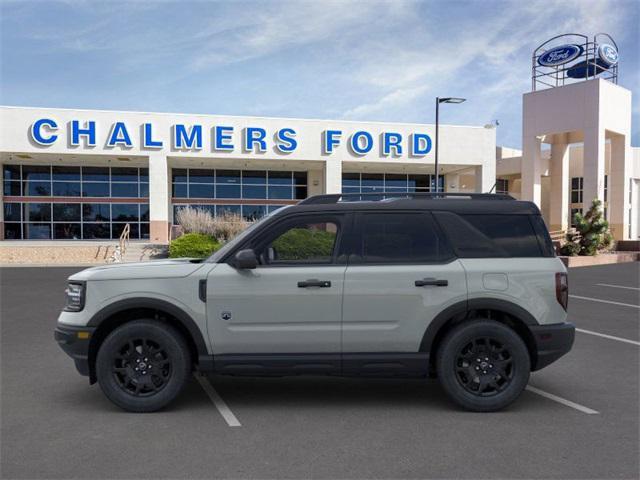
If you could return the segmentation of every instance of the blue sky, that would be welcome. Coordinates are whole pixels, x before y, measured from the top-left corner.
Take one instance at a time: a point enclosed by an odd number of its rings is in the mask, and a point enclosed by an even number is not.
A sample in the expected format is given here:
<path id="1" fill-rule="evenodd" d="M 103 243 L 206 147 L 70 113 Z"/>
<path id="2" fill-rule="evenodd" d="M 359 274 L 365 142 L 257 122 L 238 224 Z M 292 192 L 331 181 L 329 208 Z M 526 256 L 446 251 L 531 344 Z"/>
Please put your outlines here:
<path id="1" fill-rule="evenodd" d="M 521 142 L 521 94 L 530 90 L 531 51 L 539 44 L 556 34 L 570 32 L 592 34 L 603 31 L 612 34 L 620 48 L 620 84 L 634 91 L 633 145 L 640 145 L 640 59 L 640 2 L 634 0 L 478 1 L 240 1 L 226 2 L 204 1 L 22 1 L 0 0 L 1 78 L 0 104 L 10 105 L 170 112 L 433 123 L 435 95 L 468 97 L 466 104 L 446 106 L 442 113 L 443 123 L 481 125 L 499 119 L 498 144 L 519 147 Z"/>

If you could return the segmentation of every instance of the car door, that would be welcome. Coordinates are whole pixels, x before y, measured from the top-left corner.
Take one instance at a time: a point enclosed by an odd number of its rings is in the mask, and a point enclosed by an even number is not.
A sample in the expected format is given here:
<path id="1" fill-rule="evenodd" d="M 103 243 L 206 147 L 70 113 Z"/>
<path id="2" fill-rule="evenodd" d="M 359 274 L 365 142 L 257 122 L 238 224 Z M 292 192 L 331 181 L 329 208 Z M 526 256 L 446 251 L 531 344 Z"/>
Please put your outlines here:
<path id="1" fill-rule="evenodd" d="M 461 264 L 455 257 L 429 212 L 388 210 L 383 212 L 357 213 L 353 249 L 345 277 L 343 308 L 343 352 L 346 360 L 351 353 L 370 353 L 382 363 L 386 359 L 375 356 L 382 352 L 394 355 L 405 353 L 418 353 L 423 335 L 432 319 L 447 307 L 459 302 L 465 302 L 467 297 L 465 272 Z"/>
<path id="2" fill-rule="evenodd" d="M 346 219 L 342 214 L 304 214 L 287 218 L 272 226 L 256 240 L 241 248 L 252 247 L 260 260 L 256 269 L 239 270 L 226 263 L 218 264 L 209 274 L 207 281 L 207 307 L 208 329 L 215 356 L 223 354 L 254 355 L 274 355 L 281 354 L 305 356 L 313 363 L 313 354 L 335 354 L 336 361 L 333 365 L 339 367 L 342 295 L 346 262 L 337 258 Z M 292 358 L 291 365 L 305 361 L 300 358 Z M 260 364 L 269 360 L 262 358 L 255 361 Z"/>

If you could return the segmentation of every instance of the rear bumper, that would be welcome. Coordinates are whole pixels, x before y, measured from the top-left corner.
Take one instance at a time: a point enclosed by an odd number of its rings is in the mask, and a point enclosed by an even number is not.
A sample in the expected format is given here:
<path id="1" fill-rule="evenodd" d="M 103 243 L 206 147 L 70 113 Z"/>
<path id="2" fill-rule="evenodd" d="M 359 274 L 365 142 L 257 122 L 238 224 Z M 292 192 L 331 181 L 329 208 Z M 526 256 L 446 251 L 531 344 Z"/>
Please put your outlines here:
<path id="1" fill-rule="evenodd" d="M 529 326 L 534 338 L 536 347 L 536 360 L 533 366 L 532 371 L 538 370 L 547 366 L 555 361 L 570 351 L 574 343 L 575 327 L 572 323 L 562 323 L 549 325 Z"/>
<path id="2" fill-rule="evenodd" d="M 66 353 L 74 360 L 76 368 L 81 375 L 88 376 L 90 375 L 89 361 L 88 357 L 90 340 L 95 328 L 85 327 L 77 327 L 58 324 L 54 331 L 54 338 L 63 350 Z"/>

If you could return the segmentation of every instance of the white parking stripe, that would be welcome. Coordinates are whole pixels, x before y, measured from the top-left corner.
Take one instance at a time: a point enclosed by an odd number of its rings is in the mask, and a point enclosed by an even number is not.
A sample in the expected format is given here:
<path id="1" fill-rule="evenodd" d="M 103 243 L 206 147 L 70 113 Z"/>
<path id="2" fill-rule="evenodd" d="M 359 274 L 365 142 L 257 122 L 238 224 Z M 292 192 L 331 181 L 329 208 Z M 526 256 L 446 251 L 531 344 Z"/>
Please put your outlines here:
<path id="1" fill-rule="evenodd" d="M 599 414 L 599 412 L 579 404 L 570 401 L 552 394 L 539 389 L 530 385 L 527 385 L 526 390 L 544 397 L 557 402 L 564 405 L 577 410 L 586 414 Z"/>
<path id="2" fill-rule="evenodd" d="M 639 309 L 640 309 L 640 305 L 638 305 L 623 303 L 607 300 L 585 297 L 574 295 L 569 295 L 570 299 L 571 298 L 596 302 L 611 304 L 628 307 Z"/>
<path id="3" fill-rule="evenodd" d="M 626 289 L 640 291 L 640 288 L 636 287 L 632 287 L 626 286 L 617 285 L 609 284 L 597 283 L 596 286 L 602 286 L 614 288 Z"/>
<path id="4" fill-rule="evenodd" d="M 640 346 L 640 342 L 632 340 L 614 336 L 609 335 L 591 331 L 577 328 L 575 329 L 578 333 L 579 332 L 596 336 L 609 339 L 618 341 L 635 345 Z"/>
<path id="5" fill-rule="evenodd" d="M 226 422 L 231 427 L 240 427 L 241 424 L 227 405 L 210 383 L 204 375 L 196 373 L 194 375 L 215 406 Z"/>

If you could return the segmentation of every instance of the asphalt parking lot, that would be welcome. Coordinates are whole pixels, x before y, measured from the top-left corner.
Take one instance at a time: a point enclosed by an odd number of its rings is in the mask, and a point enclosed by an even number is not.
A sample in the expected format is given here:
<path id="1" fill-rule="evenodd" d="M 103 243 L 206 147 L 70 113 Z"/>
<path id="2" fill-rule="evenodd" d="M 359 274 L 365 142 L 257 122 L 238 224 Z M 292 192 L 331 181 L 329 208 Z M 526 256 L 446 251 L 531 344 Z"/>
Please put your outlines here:
<path id="1" fill-rule="evenodd" d="M 640 263 L 574 269 L 570 271 L 570 319 L 578 328 L 574 349 L 558 362 L 532 375 L 529 390 L 507 411 L 488 414 L 468 413 L 451 405 L 435 380 L 375 379 L 348 379 L 312 377 L 268 379 L 213 377 L 202 384 L 195 378 L 180 399 L 168 410 L 152 414 L 129 414 L 112 405 L 96 386 L 77 374 L 70 359 L 55 344 L 52 332 L 63 301 L 64 279 L 78 268 L 0 268 L 1 336 L 1 478 L 470 478 L 639 478 Z"/>

